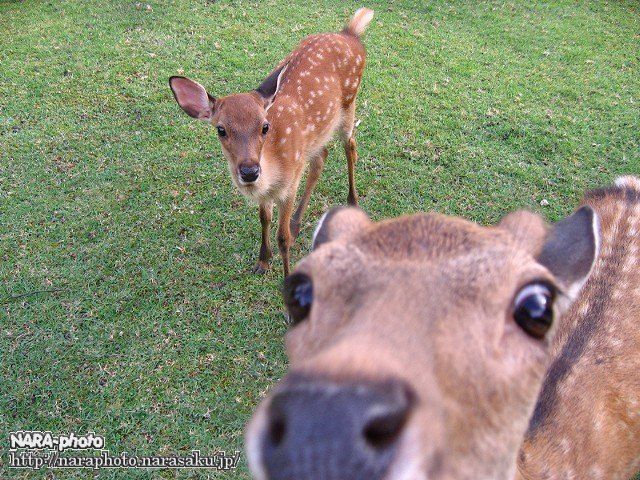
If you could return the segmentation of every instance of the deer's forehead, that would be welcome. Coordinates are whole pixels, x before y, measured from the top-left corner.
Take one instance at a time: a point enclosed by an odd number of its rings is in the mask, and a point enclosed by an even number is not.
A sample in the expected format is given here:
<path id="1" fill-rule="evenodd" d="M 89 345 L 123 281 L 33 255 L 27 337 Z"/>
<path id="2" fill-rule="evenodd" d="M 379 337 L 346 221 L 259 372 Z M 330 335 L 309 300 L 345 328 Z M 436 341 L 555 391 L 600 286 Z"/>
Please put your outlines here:
<path id="1" fill-rule="evenodd" d="M 458 308 L 468 308 L 471 304 L 494 305 L 503 308 L 505 301 L 509 301 L 517 288 L 539 278 L 551 281 L 548 272 L 531 258 L 500 247 L 462 251 L 438 257 L 406 258 L 401 260 L 368 255 L 357 249 L 328 246 L 318 262 L 301 264 L 302 270 L 311 274 L 319 302 L 348 307 L 354 313 L 362 307 L 380 309 L 379 304 L 393 310 L 400 308 L 408 313 L 412 309 L 428 306 L 446 311 Z"/>
<path id="2" fill-rule="evenodd" d="M 265 111 L 250 94 L 236 94 L 222 98 L 219 102 L 217 122 L 231 126 L 239 130 L 248 128 L 252 129 L 262 124 L 265 116 Z"/>
<path id="3" fill-rule="evenodd" d="M 361 298 L 405 298 L 405 305 L 419 306 L 430 302 L 434 296 L 462 306 L 480 299 L 485 302 L 500 304 L 509 299 L 517 288 L 530 281 L 544 278 L 550 281 L 549 273 L 528 253 L 518 247 L 509 234 L 497 228 L 483 227 L 460 219 L 450 219 L 437 215 L 419 215 L 397 220 L 373 224 L 360 233 L 322 245 L 301 263 L 299 269 L 311 274 L 318 289 L 329 300 L 351 299 L 356 295 Z"/>
<path id="4" fill-rule="evenodd" d="M 408 265 L 427 266 L 466 258 L 470 268 L 489 269 L 493 264 L 502 266 L 505 255 L 512 257 L 517 255 L 519 251 L 509 234 L 498 228 L 485 227 L 460 219 L 434 214 L 420 214 L 372 224 L 356 234 L 330 242 L 313 255 L 317 257 L 314 261 L 334 268 L 344 263 L 353 264 L 356 256 L 361 263 L 383 263 L 388 269 L 396 265 L 400 268 L 404 268 Z"/>
<path id="5" fill-rule="evenodd" d="M 352 240 L 364 251 L 373 256 L 383 256 L 389 259 L 406 260 L 427 260 L 454 257 L 464 252 L 489 250 L 508 245 L 510 239 L 499 230 L 482 227 L 470 222 L 457 218 L 447 217 L 437 214 L 419 214 L 394 220 L 377 223 Z"/>

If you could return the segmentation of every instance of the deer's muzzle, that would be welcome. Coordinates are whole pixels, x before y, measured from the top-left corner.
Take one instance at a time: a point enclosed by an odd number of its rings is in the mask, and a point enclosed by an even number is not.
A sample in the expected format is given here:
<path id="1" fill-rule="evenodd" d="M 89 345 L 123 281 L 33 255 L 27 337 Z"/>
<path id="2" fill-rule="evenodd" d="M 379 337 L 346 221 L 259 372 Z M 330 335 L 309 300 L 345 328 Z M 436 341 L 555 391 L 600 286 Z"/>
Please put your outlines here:
<path id="1" fill-rule="evenodd" d="M 405 384 L 399 381 L 392 381 L 381 384 L 366 382 L 339 384 L 322 379 L 294 376 L 289 378 L 272 399 L 267 411 L 267 418 L 261 434 L 261 459 L 269 479 L 274 480 L 294 478 L 307 479 L 329 479 L 376 480 L 384 477 L 395 456 L 398 444 L 413 404 L 413 394 Z"/>
<path id="2" fill-rule="evenodd" d="M 250 183 L 254 183 L 258 178 L 261 172 L 260 165 L 256 163 L 243 162 L 239 167 L 239 176 L 241 181 L 246 184 Z"/>

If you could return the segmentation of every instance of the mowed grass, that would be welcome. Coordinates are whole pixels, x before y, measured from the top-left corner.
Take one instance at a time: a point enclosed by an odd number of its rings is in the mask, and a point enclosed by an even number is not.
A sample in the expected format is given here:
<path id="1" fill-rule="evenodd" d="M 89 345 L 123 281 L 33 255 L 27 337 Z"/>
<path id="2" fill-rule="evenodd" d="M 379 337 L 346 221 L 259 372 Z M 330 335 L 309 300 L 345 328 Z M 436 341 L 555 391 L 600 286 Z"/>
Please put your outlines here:
<path id="1" fill-rule="evenodd" d="M 279 295 L 282 268 L 278 257 L 266 277 L 249 274 L 259 248 L 258 211 L 234 190 L 212 128 L 187 117 L 174 102 L 166 81 L 170 75 L 185 74 L 201 82 L 217 95 L 255 88 L 272 67 L 307 34 L 338 30 L 360 4 L 340 1 L 302 2 L 150 1 L 151 10 L 130 1 L 60 1 L 0 1 L 0 412 L 0 478 L 40 478 L 44 474 L 6 468 L 7 432 L 26 429 L 103 434 L 111 453 L 165 454 L 242 449 L 242 428 L 264 393 L 286 371 L 283 338 L 287 328 Z M 619 174 L 640 173 L 640 4 L 636 2 L 427 2 L 402 0 L 367 4 L 377 13 L 364 38 L 369 57 L 357 108 L 359 153 L 357 181 L 362 207 L 375 219 L 428 209 L 463 216 L 487 225 L 517 207 L 537 210 L 553 221 L 572 211 L 585 189 L 609 183 Z M 341 147 L 334 145 L 292 256 L 295 262 L 308 251 L 313 226 L 323 211 L 347 199 L 346 165 Z M 207 478 L 212 472 L 103 470 L 98 478 Z M 59 471 L 47 478 L 89 478 L 92 471 Z M 248 478 L 244 457 L 238 470 L 218 477 Z"/>

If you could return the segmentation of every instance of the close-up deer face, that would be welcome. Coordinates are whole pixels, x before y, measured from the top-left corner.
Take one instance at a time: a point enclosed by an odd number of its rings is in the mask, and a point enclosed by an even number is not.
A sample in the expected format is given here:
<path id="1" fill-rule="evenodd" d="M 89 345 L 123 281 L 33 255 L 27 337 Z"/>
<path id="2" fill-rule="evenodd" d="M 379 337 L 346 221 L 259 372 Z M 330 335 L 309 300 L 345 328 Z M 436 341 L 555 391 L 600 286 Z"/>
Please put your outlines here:
<path id="1" fill-rule="evenodd" d="M 255 479 L 511 479 L 515 473 L 516 457 L 550 359 L 550 342 L 557 322 L 589 274 L 597 251 L 597 218 L 587 206 L 550 229 L 539 216 L 524 211 L 509 215 L 496 227 L 482 227 L 461 219 L 432 214 L 410 216 L 374 223 L 359 209 L 348 208 L 329 211 L 317 228 L 312 251 L 285 281 L 283 295 L 293 325 L 285 338 L 290 371 L 259 406 L 247 429 L 247 452 Z"/>
<path id="2" fill-rule="evenodd" d="M 287 68 L 279 68 L 270 75 L 259 88 L 247 93 L 234 94 L 219 98 L 213 96 L 199 83 L 184 77 L 170 77 L 170 86 L 179 105 L 191 117 L 209 122 L 214 127 L 224 155 L 228 162 L 232 178 L 236 185 L 250 188 L 259 180 L 261 172 L 260 162 L 263 147 L 270 129 L 270 124 L 267 118 L 267 111 L 273 100 L 278 87 L 279 76 Z"/>

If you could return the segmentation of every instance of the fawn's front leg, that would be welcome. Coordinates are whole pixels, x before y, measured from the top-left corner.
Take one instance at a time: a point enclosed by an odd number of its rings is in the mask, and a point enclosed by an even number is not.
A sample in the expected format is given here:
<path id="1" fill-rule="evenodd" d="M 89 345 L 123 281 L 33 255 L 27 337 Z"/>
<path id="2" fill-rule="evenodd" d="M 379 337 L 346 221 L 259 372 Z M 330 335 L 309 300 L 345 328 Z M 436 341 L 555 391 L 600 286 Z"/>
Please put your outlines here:
<path id="1" fill-rule="evenodd" d="M 283 264 L 284 276 L 286 277 L 289 273 L 289 253 L 293 237 L 290 229 L 290 225 L 295 199 L 295 192 L 279 204 L 279 212 L 278 219 L 279 225 L 277 234 L 278 244 Z"/>
<path id="2" fill-rule="evenodd" d="M 268 269 L 270 260 L 272 257 L 272 252 L 270 244 L 270 225 L 272 220 L 273 208 L 273 201 L 260 205 L 259 212 L 262 230 L 262 238 L 258 262 L 256 264 L 253 269 L 253 273 L 264 274 Z"/>

